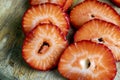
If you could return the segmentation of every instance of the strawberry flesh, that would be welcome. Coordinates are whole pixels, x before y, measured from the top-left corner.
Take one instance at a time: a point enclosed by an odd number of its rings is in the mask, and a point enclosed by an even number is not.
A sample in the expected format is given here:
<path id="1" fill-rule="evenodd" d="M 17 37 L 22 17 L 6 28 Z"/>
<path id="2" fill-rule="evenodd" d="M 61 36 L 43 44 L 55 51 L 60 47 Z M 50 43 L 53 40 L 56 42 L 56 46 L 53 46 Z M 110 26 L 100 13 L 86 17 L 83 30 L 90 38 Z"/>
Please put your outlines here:
<path id="1" fill-rule="evenodd" d="M 70 18 L 71 22 L 76 29 L 77 27 L 77 29 L 86 22 L 93 19 L 98 19 L 105 20 L 105 21 L 113 23 L 119 26 L 120 26 L 120 16 L 111 6 L 106 3 L 100 2 L 96 0 L 85 0 L 85 1 L 80 3 L 73 8 L 70 13 Z"/>
<path id="2" fill-rule="evenodd" d="M 66 0 L 66 2 L 64 6 L 63 7 L 64 12 L 65 11 L 72 5 L 73 1 L 74 0 Z"/>
<path id="3" fill-rule="evenodd" d="M 61 54 L 67 45 L 67 41 L 64 38 L 64 37 L 58 27 L 55 26 L 50 24 L 43 24 L 36 26 L 26 37 L 23 44 L 22 51 L 22 55 L 25 61 L 33 68 L 39 70 L 49 70 L 57 66 L 58 61 Z"/>
<path id="4" fill-rule="evenodd" d="M 33 5 L 38 5 L 44 3 L 54 3 L 59 5 L 62 6 L 65 4 L 66 0 L 30 0 L 30 4 Z"/>
<path id="5" fill-rule="evenodd" d="M 72 44 L 67 47 L 63 53 L 60 59 L 60 61 L 58 67 L 59 72 L 65 77 L 69 79 L 70 80 L 113 80 L 116 74 L 116 66 L 114 58 L 110 49 L 109 49 L 105 46 L 102 44 L 97 43 L 89 41 L 83 40 L 85 41 L 80 41 Z"/>
<path id="6" fill-rule="evenodd" d="M 112 50 L 114 57 L 116 60 L 117 61 L 119 61 L 120 59 L 120 27 L 117 26 L 111 23 L 104 21 L 95 19 L 93 20 L 92 20 L 86 23 L 78 29 L 74 36 L 74 40 L 75 42 L 83 40 L 90 40 L 94 42 L 100 43 L 105 45 L 110 49 Z"/>
<path id="7" fill-rule="evenodd" d="M 116 6 L 120 8 L 120 0 L 111 0 Z"/>
<path id="8" fill-rule="evenodd" d="M 58 5 L 62 7 L 64 11 L 68 11 L 66 10 L 72 5 L 73 1 L 74 0 L 30 0 L 30 4 L 33 5 L 37 5 L 45 3 L 53 3 Z"/>
<path id="9" fill-rule="evenodd" d="M 58 26 L 60 29 L 64 34 L 65 35 L 67 35 L 69 27 L 68 17 L 67 16 L 65 12 L 63 12 L 61 7 L 57 5 L 48 3 L 44 4 L 38 5 L 37 6 L 33 6 L 25 12 L 24 16 L 23 17 L 22 23 L 23 29 L 25 33 L 26 34 L 27 34 L 34 28 L 39 24 L 46 23 L 52 24 Z"/>

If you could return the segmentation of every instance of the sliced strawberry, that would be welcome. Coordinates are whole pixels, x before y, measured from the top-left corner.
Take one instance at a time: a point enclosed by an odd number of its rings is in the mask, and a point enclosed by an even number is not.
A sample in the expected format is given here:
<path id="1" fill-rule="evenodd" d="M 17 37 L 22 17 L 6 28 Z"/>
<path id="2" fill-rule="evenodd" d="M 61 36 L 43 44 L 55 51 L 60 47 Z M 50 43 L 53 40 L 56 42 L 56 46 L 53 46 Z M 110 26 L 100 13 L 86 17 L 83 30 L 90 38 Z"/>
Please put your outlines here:
<path id="1" fill-rule="evenodd" d="M 81 42 L 77 42 L 73 44 L 72 44 L 66 49 L 65 50 L 62 55 L 60 59 L 60 61 L 58 67 L 59 72 L 65 77 L 69 79 L 70 80 L 113 80 L 116 74 L 116 66 L 114 58 L 112 54 L 111 50 L 110 50 L 105 46 L 101 44 L 96 43 L 89 41 L 79 41 Z"/>
<path id="2" fill-rule="evenodd" d="M 98 19 L 105 20 L 105 21 L 113 23 L 119 26 L 120 26 L 120 15 L 109 5 L 105 3 L 97 1 L 98 0 L 84 0 L 86 1 L 82 2 L 73 8 L 71 12 L 70 13 L 70 17 L 71 23 L 75 26 L 73 27 L 78 28 L 83 24 L 88 21 L 92 19 Z"/>
<path id="3" fill-rule="evenodd" d="M 41 23 L 49 23 L 55 25 L 57 25 L 66 36 L 67 33 L 69 28 L 69 24 L 67 15 L 63 12 L 61 7 L 54 4 L 50 4 L 46 3 L 47 4 L 42 4 L 37 6 L 33 6 L 29 9 L 27 10 L 23 17 L 22 26 L 23 24 L 23 29 L 25 33 L 26 34 L 32 30 L 35 26 Z"/>
<path id="4" fill-rule="evenodd" d="M 73 1 L 74 0 L 66 0 L 66 2 L 64 6 L 63 7 L 64 12 L 65 11 L 72 5 Z"/>
<path id="5" fill-rule="evenodd" d="M 111 0 L 116 6 L 120 7 L 120 0 Z"/>
<path id="6" fill-rule="evenodd" d="M 66 1 L 67 0 L 30 0 L 30 4 L 32 5 L 36 5 L 44 3 L 53 3 L 57 4 L 61 6 L 65 6 L 64 5 Z"/>
<path id="7" fill-rule="evenodd" d="M 54 68 L 57 64 L 60 56 L 63 51 L 67 45 L 67 41 L 64 38 L 64 37 L 60 31 L 59 28 L 53 25 L 49 24 L 42 24 L 40 25 L 39 25 L 28 34 L 24 41 L 22 49 L 22 55 L 24 59 L 31 67 L 36 69 L 39 70 L 48 70 Z"/>
<path id="8" fill-rule="evenodd" d="M 117 26 L 111 23 L 106 22 L 104 21 L 98 20 L 94 19 L 96 20 L 92 20 L 88 22 L 79 28 L 79 30 L 75 33 L 74 40 L 76 42 L 82 40 L 92 40 L 92 41 L 106 45 L 108 48 L 112 50 L 114 57 L 116 60 L 117 61 L 119 61 L 120 59 L 120 28 Z"/>
<path id="9" fill-rule="evenodd" d="M 62 7 L 63 7 L 64 12 L 65 11 L 70 7 L 73 2 L 73 0 L 30 0 L 30 4 L 32 5 L 36 5 L 44 3 L 53 3 L 58 5 Z"/>

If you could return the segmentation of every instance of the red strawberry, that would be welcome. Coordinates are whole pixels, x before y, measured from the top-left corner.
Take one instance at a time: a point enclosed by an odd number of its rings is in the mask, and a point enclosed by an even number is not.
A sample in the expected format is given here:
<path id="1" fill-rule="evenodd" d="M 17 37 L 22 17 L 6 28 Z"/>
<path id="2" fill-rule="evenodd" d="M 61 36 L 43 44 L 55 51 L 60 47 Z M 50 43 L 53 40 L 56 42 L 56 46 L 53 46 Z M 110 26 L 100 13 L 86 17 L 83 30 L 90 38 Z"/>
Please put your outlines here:
<path id="1" fill-rule="evenodd" d="M 53 25 L 49 24 L 42 24 L 40 25 L 39 25 L 28 34 L 24 41 L 22 49 L 22 55 L 24 59 L 31 67 L 36 69 L 39 70 L 48 70 L 54 68 L 57 64 L 60 56 L 63 51 L 67 45 L 67 41 L 64 38 L 64 37 L 60 31 L 59 28 Z"/>
<path id="2" fill-rule="evenodd" d="M 74 0 L 30 0 L 30 4 L 32 5 L 36 5 L 44 3 L 54 3 L 64 8 L 63 9 L 65 12 L 71 5 L 73 1 Z"/>
<path id="3" fill-rule="evenodd" d="M 105 46 L 101 44 L 96 43 L 89 41 L 79 41 L 81 42 L 77 42 L 73 44 L 72 44 L 66 49 L 65 50 L 62 55 L 60 59 L 60 61 L 58 67 L 59 72 L 65 77 L 69 79 L 70 80 L 113 80 L 116 74 L 116 66 L 114 58 L 112 54 L 111 50 L 110 50 Z"/>
<path id="4" fill-rule="evenodd" d="M 120 17 L 118 13 L 109 5 L 105 3 L 97 1 L 98 0 L 85 0 L 85 1 L 81 3 L 74 7 L 70 13 L 70 17 L 71 23 L 75 26 L 73 27 L 78 28 L 86 22 L 92 19 L 98 19 L 105 20 L 105 21 L 113 23 L 119 26 L 120 26 Z"/>
<path id="5" fill-rule="evenodd" d="M 120 0 L 111 0 L 116 6 L 120 7 Z"/>
<path id="6" fill-rule="evenodd" d="M 64 5 L 66 1 L 67 0 L 30 0 L 30 4 L 32 5 L 36 5 L 44 3 L 53 3 L 57 4 L 61 6 L 65 6 Z"/>
<path id="7" fill-rule="evenodd" d="M 86 23 L 80 28 L 79 29 L 75 34 L 74 36 L 74 40 L 75 42 L 83 40 L 90 40 L 94 42 L 100 43 L 105 45 L 110 49 L 112 50 L 114 57 L 116 60 L 117 61 L 119 61 L 120 59 L 120 28 L 118 26 L 114 25 L 114 24 L 99 20 L 92 20 Z"/>
<path id="8" fill-rule="evenodd" d="M 61 7 L 54 4 L 49 4 L 45 3 L 47 4 L 42 4 L 37 6 L 33 6 L 29 9 L 27 10 L 23 17 L 22 26 L 23 24 L 23 29 L 25 33 L 26 34 L 31 31 L 34 27 L 40 23 L 48 23 L 58 26 L 62 32 L 66 35 L 68 31 L 69 27 L 69 24 L 67 15 L 63 12 Z"/>
<path id="9" fill-rule="evenodd" d="M 65 11 L 72 5 L 73 1 L 74 0 L 66 0 L 66 2 L 63 7 L 64 12 Z"/>

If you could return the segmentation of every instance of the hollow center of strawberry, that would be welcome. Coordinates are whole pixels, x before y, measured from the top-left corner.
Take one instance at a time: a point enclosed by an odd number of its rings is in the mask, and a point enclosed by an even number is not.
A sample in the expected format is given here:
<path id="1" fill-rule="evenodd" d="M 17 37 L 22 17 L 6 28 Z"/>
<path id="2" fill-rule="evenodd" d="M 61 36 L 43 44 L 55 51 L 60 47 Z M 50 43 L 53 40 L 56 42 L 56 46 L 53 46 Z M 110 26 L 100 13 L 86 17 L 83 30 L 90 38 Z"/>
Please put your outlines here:
<path id="1" fill-rule="evenodd" d="M 103 43 L 104 42 L 103 38 L 98 38 L 98 41 Z"/>
<path id="2" fill-rule="evenodd" d="M 92 13 L 91 16 L 93 19 L 95 17 Z"/>
<path id="3" fill-rule="evenodd" d="M 39 54 L 42 54 L 46 52 L 49 48 L 49 44 L 47 42 L 43 42 L 43 44 L 42 45 L 38 51 Z"/>
<path id="4" fill-rule="evenodd" d="M 82 69 L 88 69 L 89 68 L 91 64 L 89 59 L 82 59 L 84 60 L 80 60 L 80 64 L 82 67 Z"/>

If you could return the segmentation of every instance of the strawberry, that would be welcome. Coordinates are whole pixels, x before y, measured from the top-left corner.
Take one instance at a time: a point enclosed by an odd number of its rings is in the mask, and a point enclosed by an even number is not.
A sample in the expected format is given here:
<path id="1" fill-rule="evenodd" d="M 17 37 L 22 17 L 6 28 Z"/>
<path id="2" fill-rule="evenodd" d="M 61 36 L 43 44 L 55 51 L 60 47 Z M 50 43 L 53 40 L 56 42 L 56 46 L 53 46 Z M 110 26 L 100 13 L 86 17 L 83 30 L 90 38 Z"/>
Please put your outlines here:
<path id="1" fill-rule="evenodd" d="M 23 29 L 25 33 L 26 34 L 30 32 L 35 26 L 41 23 L 48 23 L 58 26 L 60 29 L 64 34 L 65 35 L 67 34 L 69 27 L 68 17 L 67 16 L 65 12 L 63 12 L 61 7 L 57 5 L 51 3 L 51 4 L 49 3 L 45 3 L 47 4 L 36 5 L 38 6 L 33 6 L 25 12 L 24 16 L 23 17 L 22 23 Z"/>
<path id="2" fill-rule="evenodd" d="M 120 0 L 111 0 L 116 6 L 120 7 Z"/>
<path id="3" fill-rule="evenodd" d="M 113 56 L 111 50 L 102 44 L 97 43 L 89 41 L 87 41 L 83 40 L 85 41 L 80 41 L 72 44 L 67 47 L 63 53 L 60 59 L 60 61 L 58 65 L 58 69 L 59 71 L 62 75 L 70 80 L 113 80 L 115 76 L 117 71 L 115 61 Z"/>
<path id="4" fill-rule="evenodd" d="M 58 5 L 62 7 L 63 7 L 64 12 L 65 11 L 70 7 L 73 2 L 73 0 L 30 0 L 30 4 L 32 5 L 36 5 L 44 3 L 53 3 Z"/>
<path id="5" fill-rule="evenodd" d="M 36 26 L 26 37 L 23 44 L 22 51 L 22 55 L 25 61 L 33 68 L 39 70 L 43 70 L 43 71 L 52 69 L 53 68 L 57 65 L 59 58 L 61 54 L 65 48 L 68 44 L 61 32 L 59 28 L 53 25 L 49 24 L 43 24 Z"/>
<path id="6" fill-rule="evenodd" d="M 73 1 L 74 0 L 66 0 L 66 2 L 64 6 L 63 7 L 64 12 L 65 11 L 72 5 Z"/>
<path id="7" fill-rule="evenodd" d="M 36 5 L 44 3 L 53 3 L 57 4 L 61 6 L 65 6 L 64 5 L 66 1 L 67 0 L 29 0 L 31 5 Z"/>
<path id="8" fill-rule="evenodd" d="M 94 19 L 96 20 L 92 20 L 86 23 L 82 26 L 78 30 L 75 34 L 74 36 L 74 40 L 75 42 L 83 40 L 90 40 L 94 42 L 100 43 L 105 45 L 110 49 L 112 50 L 114 57 L 116 60 L 117 61 L 119 61 L 120 59 L 120 28 L 117 26 L 111 23 L 100 20 Z"/>
<path id="9" fill-rule="evenodd" d="M 74 27 L 78 29 L 78 28 L 86 22 L 93 19 L 98 19 L 105 20 L 105 21 L 113 23 L 119 26 L 120 26 L 120 16 L 111 6 L 106 3 L 100 2 L 96 0 L 85 0 L 85 1 L 80 3 L 71 10 L 70 14 L 70 18 L 71 22 L 74 26 Z"/>

